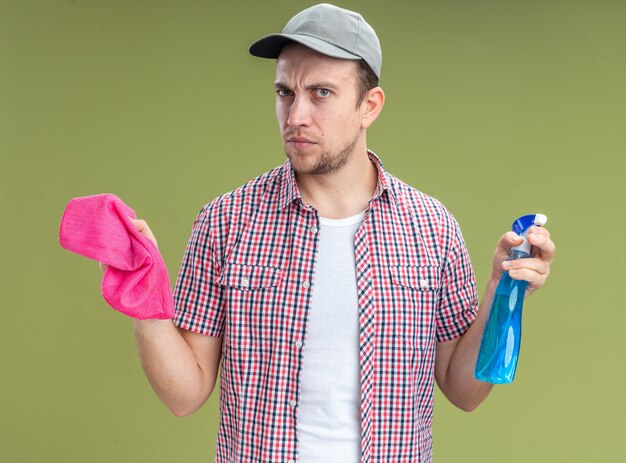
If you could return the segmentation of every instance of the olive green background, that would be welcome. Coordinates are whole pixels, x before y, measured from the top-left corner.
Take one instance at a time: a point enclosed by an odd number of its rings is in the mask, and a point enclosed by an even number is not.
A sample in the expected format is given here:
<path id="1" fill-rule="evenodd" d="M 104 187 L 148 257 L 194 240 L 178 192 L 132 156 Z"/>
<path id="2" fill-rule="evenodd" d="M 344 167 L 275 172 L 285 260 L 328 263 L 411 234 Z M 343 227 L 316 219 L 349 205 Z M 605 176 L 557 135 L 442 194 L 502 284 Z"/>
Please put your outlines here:
<path id="1" fill-rule="evenodd" d="M 174 283 L 195 215 L 211 199 L 284 161 L 274 113 L 273 61 L 249 57 L 246 47 L 259 36 L 280 30 L 289 17 L 312 3 L 299 1 L 0 1 L 0 220 L 2 319 L 0 326 L 0 460 L 4 462 L 212 462 L 217 424 L 217 393 L 194 415 L 177 419 L 159 400 L 145 378 L 136 353 L 131 319 L 107 307 L 99 292 L 101 274 L 95 262 L 61 249 L 57 229 L 64 207 L 72 197 L 108 192 L 117 194 L 151 225 Z M 382 115 L 369 132 L 368 145 L 381 156 L 389 172 L 443 201 L 461 223 L 482 293 L 495 243 L 517 215 L 543 211 L 558 249 L 548 284 L 526 302 L 521 358 L 515 383 L 495 388 L 489 399 L 471 414 L 455 409 L 437 390 L 434 427 L 434 458 L 440 462 L 626 462 L 624 327 L 624 281 L 626 74 L 626 1 L 431 1 L 342 1 L 339 5 L 360 11 L 379 33 L 384 53 L 381 83 L 388 98 Z"/>

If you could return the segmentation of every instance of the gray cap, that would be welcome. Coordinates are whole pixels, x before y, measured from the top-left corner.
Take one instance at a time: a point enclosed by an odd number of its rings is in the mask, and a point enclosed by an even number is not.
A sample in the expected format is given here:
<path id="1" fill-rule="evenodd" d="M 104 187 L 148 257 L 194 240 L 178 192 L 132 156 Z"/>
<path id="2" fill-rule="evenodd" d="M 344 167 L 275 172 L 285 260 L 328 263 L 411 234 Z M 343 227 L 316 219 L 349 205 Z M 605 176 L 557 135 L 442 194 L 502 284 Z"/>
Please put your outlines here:
<path id="1" fill-rule="evenodd" d="M 283 46 L 292 41 L 298 42 L 322 54 L 336 58 L 356 60 L 362 59 L 370 66 L 379 79 L 382 65 L 382 53 L 379 40 L 374 30 L 359 13 L 351 11 L 332 5 L 323 3 L 311 7 L 302 11 L 289 20 L 282 32 L 265 36 L 256 41 L 250 46 L 249 51 L 252 55 L 265 58 L 278 58 Z"/>

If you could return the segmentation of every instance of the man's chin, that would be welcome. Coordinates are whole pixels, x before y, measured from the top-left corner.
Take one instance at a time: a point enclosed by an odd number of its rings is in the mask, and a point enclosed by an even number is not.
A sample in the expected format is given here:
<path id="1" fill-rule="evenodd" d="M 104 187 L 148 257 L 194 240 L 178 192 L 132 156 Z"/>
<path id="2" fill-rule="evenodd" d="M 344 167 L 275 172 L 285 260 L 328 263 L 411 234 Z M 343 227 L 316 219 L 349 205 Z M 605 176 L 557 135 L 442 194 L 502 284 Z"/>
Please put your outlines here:
<path id="1" fill-rule="evenodd" d="M 335 173 L 343 167 L 351 156 L 346 152 L 342 152 L 339 158 L 334 159 L 326 153 L 321 153 L 311 152 L 307 153 L 297 150 L 284 149 L 293 169 L 297 174 L 306 175 L 331 175 Z"/>
<path id="2" fill-rule="evenodd" d="M 299 174 L 307 174 L 311 172 L 316 168 L 314 163 L 307 162 L 298 156 L 292 156 L 288 154 L 288 158 L 294 171 Z"/>
<path id="3" fill-rule="evenodd" d="M 301 150 L 290 149 L 290 147 L 285 147 L 285 152 L 288 158 L 295 170 L 310 168 L 314 166 L 315 164 L 316 157 L 314 153 Z"/>
<path id="4" fill-rule="evenodd" d="M 305 159 L 301 156 L 294 156 L 287 154 L 288 158 L 295 173 L 302 175 L 307 175 L 316 174 L 319 167 L 316 162 L 312 159 Z"/>

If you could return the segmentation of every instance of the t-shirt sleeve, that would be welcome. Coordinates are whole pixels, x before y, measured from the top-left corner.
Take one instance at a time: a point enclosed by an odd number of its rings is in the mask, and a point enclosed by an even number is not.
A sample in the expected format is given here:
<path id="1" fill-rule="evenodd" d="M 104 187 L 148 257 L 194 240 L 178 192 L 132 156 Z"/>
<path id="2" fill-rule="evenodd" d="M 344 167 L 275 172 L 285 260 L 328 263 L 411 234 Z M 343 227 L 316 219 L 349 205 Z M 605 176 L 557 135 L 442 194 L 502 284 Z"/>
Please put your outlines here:
<path id="1" fill-rule="evenodd" d="M 210 204 L 203 207 L 194 222 L 191 234 L 185 250 L 181 266 L 173 293 L 175 313 L 173 322 L 176 326 L 199 333 L 211 336 L 221 336 L 224 328 L 224 290 L 216 281 L 219 271 L 219 262 L 216 244 L 212 238 L 210 222 Z"/>
<path id="2" fill-rule="evenodd" d="M 475 276 L 470 260 L 468 251 L 459 226 L 455 219 L 451 218 L 451 225 L 452 241 L 442 273 L 443 280 L 441 287 L 439 305 L 436 318 L 436 340 L 440 342 L 448 341 L 457 338 L 466 332 L 477 315 L 478 299 Z"/>

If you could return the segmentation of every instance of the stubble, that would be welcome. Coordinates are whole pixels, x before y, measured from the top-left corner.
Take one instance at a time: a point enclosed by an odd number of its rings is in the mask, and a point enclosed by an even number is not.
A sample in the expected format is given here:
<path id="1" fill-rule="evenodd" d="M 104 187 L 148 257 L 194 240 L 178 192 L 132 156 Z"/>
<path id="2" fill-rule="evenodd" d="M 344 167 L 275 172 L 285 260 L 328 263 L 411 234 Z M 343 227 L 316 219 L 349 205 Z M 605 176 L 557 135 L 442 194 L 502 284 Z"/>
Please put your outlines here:
<path id="1" fill-rule="evenodd" d="M 355 137 L 352 141 L 346 144 L 337 154 L 333 154 L 327 151 L 322 153 L 315 164 L 311 168 L 306 170 L 298 169 L 294 166 L 294 170 L 298 173 L 302 174 L 317 175 L 331 175 L 335 173 L 345 166 L 347 162 L 351 159 L 358 137 Z M 288 158 L 291 160 L 292 158 L 289 152 L 285 149 Z"/>

